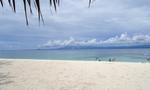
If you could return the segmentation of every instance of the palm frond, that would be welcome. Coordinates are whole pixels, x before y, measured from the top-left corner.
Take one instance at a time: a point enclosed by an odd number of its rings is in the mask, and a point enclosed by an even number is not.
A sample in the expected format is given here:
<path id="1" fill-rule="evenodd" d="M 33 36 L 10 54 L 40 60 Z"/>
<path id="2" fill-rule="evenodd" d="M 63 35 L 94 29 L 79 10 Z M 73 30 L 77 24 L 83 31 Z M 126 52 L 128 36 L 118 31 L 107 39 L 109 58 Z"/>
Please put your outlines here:
<path id="1" fill-rule="evenodd" d="M 28 21 L 27 10 L 26 0 L 23 0 L 24 8 L 25 15 L 26 21 L 26 25 L 29 25 Z"/>
<path id="2" fill-rule="evenodd" d="M 41 10 L 40 1 L 41 0 L 35 0 L 35 6 L 36 4 L 38 15 L 39 21 L 40 23 L 41 19 L 44 24 L 44 21 Z"/>
<path id="3" fill-rule="evenodd" d="M 15 0 L 12 0 L 13 4 L 13 11 L 16 12 L 16 5 Z"/>
<path id="4" fill-rule="evenodd" d="M 90 7 L 92 0 L 89 0 L 89 7 Z"/>
<path id="5" fill-rule="evenodd" d="M 33 1 L 34 7 L 34 9 L 35 7 L 38 15 L 38 19 L 40 23 L 42 20 L 43 24 L 44 22 L 43 16 L 41 10 L 40 0 L 22 0 L 23 2 L 24 10 L 26 21 L 26 25 L 29 25 L 27 9 L 29 6 L 29 10 L 31 14 L 33 13 L 32 10 L 33 7 L 30 5 L 32 5 L 32 1 Z M 49 0 L 50 7 L 53 7 L 56 12 L 58 7 L 60 4 L 60 0 Z M 9 6 L 12 8 L 13 12 L 16 12 L 16 0 L 8 0 Z M 2 0 L 0 0 L 1 5 L 3 8 L 4 4 L 4 1 Z M 89 8 L 91 4 L 93 0 L 89 0 Z"/>
<path id="6" fill-rule="evenodd" d="M 32 13 L 32 9 L 31 4 L 31 0 L 27 0 L 30 10 L 31 15 Z"/>
<path id="7" fill-rule="evenodd" d="M 12 8 L 11 0 L 8 0 L 8 2 L 11 8 Z"/>
<path id="8" fill-rule="evenodd" d="M 3 0 L 0 0 L 0 2 L 3 8 Z"/>

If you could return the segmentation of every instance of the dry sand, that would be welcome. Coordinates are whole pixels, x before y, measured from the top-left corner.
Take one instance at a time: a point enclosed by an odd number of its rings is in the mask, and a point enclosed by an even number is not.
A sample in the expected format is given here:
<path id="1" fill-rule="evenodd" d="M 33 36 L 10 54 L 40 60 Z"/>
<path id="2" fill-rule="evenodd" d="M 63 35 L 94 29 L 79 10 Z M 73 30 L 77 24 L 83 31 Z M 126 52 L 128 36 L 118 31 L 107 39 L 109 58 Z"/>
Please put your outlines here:
<path id="1" fill-rule="evenodd" d="M 150 90 L 150 63 L 135 63 L 115 62 L 107 62 L 87 61 L 50 61 L 42 60 L 44 61 L 26 60 L 7 60 L 1 59 L 0 62 L 0 90 Z"/>

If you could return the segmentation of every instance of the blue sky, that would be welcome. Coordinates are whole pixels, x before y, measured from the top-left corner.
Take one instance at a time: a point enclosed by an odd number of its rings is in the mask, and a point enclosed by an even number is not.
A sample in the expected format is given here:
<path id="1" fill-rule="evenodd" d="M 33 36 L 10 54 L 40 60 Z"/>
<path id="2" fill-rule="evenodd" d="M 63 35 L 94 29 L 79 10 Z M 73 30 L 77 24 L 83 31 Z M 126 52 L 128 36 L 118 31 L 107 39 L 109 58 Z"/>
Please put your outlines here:
<path id="1" fill-rule="evenodd" d="M 39 26 L 36 14 L 36 12 L 32 15 L 29 14 L 29 23 L 30 23 L 29 27 L 26 26 L 22 3 L 21 0 L 17 4 L 17 13 L 15 14 L 12 12 L 10 7 L 6 3 L 3 9 L 0 6 L 0 49 L 27 49 L 38 48 L 43 46 L 66 45 L 78 44 L 87 45 L 100 45 L 105 43 L 110 44 L 118 44 L 116 45 L 125 44 L 134 44 L 138 43 L 143 44 L 150 44 L 150 0 L 135 0 L 137 1 L 129 0 L 96 0 L 92 3 L 91 8 L 88 8 L 88 0 L 62 0 L 57 12 L 51 11 L 48 4 L 48 0 L 42 0 L 42 5 L 43 14 L 45 22 L 45 25 L 41 25 Z"/>

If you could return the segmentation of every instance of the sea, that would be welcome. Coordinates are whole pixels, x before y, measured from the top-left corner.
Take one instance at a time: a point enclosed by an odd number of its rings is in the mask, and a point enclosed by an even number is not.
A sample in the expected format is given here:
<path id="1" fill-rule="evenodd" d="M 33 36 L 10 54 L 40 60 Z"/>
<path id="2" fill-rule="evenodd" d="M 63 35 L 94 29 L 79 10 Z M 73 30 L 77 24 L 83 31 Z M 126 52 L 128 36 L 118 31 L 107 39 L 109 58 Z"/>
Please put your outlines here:
<path id="1" fill-rule="evenodd" d="M 150 57 L 150 48 L 136 48 L 134 49 L 74 49 L 52 50 L 0 50 L 0 58 L 13 59 L 25 59 L 42 60 L 67 60 L 84 61 L 95 61 L 99 60 L 104 61 L 109 61 L 110 59 L 121 62 L 147 62 Z"/>

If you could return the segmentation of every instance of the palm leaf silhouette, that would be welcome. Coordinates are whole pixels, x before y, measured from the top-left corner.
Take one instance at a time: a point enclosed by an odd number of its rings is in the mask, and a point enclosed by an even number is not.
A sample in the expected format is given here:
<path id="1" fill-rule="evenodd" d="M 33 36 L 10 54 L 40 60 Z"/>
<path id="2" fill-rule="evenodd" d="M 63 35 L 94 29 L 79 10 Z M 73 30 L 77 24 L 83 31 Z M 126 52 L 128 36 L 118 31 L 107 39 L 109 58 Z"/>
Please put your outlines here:
<path id="1" fill-rule="evenodd" d="M 26 25 L 29 25 L 27 9 L 29 7 L 30 12 L 32 15 L 32 9 L 33 7 L 31 6 L 33 2 L 34 5 L 34 9 L 35 7 L 38 14 L 38 19 L 40 24 L 41 20 L 44 24 L 44 19 L 43 18 L 41 9 L 40 0 L 21 0 L 23 1 L 24 9 L 25 16 L 26 20 Z M 60 0 L 49 0 L 50 7 L 54 7 L 54 10 L 57 11 L 57 7 L 59 6 L 60 2 Z M 16 12 L 16 0 L 8 0 L 9 6 L 12 8 L 13 12 L 17 13 Z M 3 8 L 4 4 L 4 1 L 2 0 L 0 0 L 1 5 Z M 93 0 L 89 0 L 89 8 L 91 4 Z"/>
<path id="2" fill-rule="evenodd" d="M 3 0 L 0 0 L 0 2 L 3 8 Z"/>

